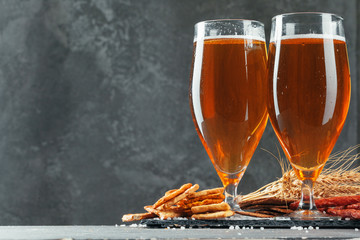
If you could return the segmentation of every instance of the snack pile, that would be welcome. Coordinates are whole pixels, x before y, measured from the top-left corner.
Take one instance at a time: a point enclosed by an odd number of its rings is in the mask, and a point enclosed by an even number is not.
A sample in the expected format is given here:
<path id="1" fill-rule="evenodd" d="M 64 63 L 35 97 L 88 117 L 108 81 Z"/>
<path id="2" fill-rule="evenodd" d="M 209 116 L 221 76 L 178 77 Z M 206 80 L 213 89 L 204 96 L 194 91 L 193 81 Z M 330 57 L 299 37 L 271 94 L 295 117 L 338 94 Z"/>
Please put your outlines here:
<path id="1" fill-rule="evenodd" d="M 180 188 L 167 191 L 164 196 L 160 198 L 157 202 L 152 205 L 146 206 L 144 208 L 147 212 L 145 213 L 127 214 L 122 217 L 122 222 L 136 221 L 151 218 L 158 217 L 161 219 L 166 219 L 182 217 L 193 219 L 202 219 L 200 220 L 223 218 L 231 216 L 235 214 L 227 203 L 222 201 L 226 198 L 223 194 L 224 188 L 217 188 L 198 191 L 200 185 L 188 183 L 181 186 Z"/>
<path id="2" fill-rule="evenodd" d="M 144 213 L 128 214 L 122 216 L 122 222 L 138 221 L 144 219 L 155 218 L 157 217 L 163 220 L 177 218 L 183 218 L 203 220 L 211 219 L 226 218 L 235 214 L 227 203 L 223 202 L 225 198 L 223 194 L 224 188 L 215 188 L 198 191 L 200 185 L 188 183 L 183 185 L 178 189 L 173 189 L 166 192 L 165 195 L 152 205 L 143 207 L 148 212 Z M 299 201 L 292 198 L 267 197 L 263 196 L 248 198 L 245 194 L 239 204 L 243 211 L 236 211 L 237 214 L 260 218 L 271 218 L 288 214 L 293 212 L 297 208 Z M 360 195 L 350 195 L 346 196 L 340 196 L 316 199 L 315 203 L 319 210 L 331 215 L 340 217 L 343 219 L 352 219 L 356 220 L 360 219 Z"/>
<path id="3" fill-rule="evenodd" d="M 271 218 L 279 216 L 282 216 L 293 212 L 293 210 L 288 206 L 291 204 L 296 201 L 293 199 L 282 199 L 274 197 L 268 197 L 266 198 L 254 199 L 242 201 L 239 203 L 240 207 L 244 211 L 236 213 L 247 216 L 262 218 Z"/>
<path id="4" fill-rule="evenodd" d="M 264 218 L 271 218 L 279 216 L 283 216 L 291 213 L 296 210 L 299 204 L 299 201 L 294 199 L 282 199 L 274 197 L 268 197 L 264 198 L 246 200 L 241 202 L 240 207 L 245 211 L 241 212 L 237 212 L 238 214 L 255 217 Z M 344 219 L 360 220 L 360 195 L 350 195 L 348 196 L 340 196 L 325 198 L 315 199 L 315 203 L 319 211 L 320 211 L 332 216 L 337 216 Z"/>

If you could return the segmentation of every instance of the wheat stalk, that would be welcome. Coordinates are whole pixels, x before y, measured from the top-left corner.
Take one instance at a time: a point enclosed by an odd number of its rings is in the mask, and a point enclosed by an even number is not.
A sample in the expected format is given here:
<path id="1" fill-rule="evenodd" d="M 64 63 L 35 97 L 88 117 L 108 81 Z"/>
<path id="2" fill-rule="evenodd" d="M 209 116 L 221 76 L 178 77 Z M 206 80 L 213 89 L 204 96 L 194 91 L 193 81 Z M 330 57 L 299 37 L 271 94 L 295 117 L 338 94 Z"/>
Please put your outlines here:
<path id="1" fill-rule="evenodd" d="M 314 196 L 317 198 L 321 197 L 322 198 L 338 196 L 355 195 L 360 193 L 360 166 L 356 167 L 353 167 L 354 162 L 360 158 L 359 154 L 351 154 L 360 147 L 360 145 L 357 145 L 342 152 L 338 152 L 330 156 L 324 169 L 318 178 L 314 186 Z M 255 191 L 241 197 L 241 201 L 250 201 L 265 198 L 274 197 L 284 199 L 299 199 L 301 194 L 301 181 L 297 179 L 295 172 L 291 168 L 289 164 L 280 157 L 279 158 L 269 151 L 265 150 L 275 157 L 278 161 L 282 170 L 282 177 L 279 179 L 266 185 Z"/>

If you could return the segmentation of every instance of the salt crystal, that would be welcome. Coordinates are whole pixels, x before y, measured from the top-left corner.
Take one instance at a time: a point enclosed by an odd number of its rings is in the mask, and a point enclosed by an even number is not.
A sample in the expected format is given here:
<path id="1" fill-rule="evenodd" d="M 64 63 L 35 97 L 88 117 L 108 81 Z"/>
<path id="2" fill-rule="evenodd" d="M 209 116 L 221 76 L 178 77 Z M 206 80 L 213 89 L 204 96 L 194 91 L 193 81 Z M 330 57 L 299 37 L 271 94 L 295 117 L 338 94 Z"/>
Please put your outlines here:
<path id="1" fill-rule="evenodd" d="M 264 227 L 260 227 L 260 230 L 264 230 Z"/>
<path id="2" fill-rule="evenodd" d="M 359 229 L 357 228 L 355 228 L 355 231 L 359 231 Z"/>
<path id="3" fill-rule="evenodd" d="M 307 239 L 307 237 L 302 237 L 302 239 Z"/>
<path id="4" fill-rule="evenodd" d="M 173 220 L 171 219 L 173 218 L 169 217 L 165 220 Z"/>
<path id="5" fill-rule="evenodd" d="M 117 223 L 116 225 L 115 223 L 115 227 L 118 227 Z"/>
<path id="6" fill-rule="evenodd" d="M 304 227 L 300 226 L 296 229 L 301 230 L 303 230 L 303 228 Z"/>
<path id="7" fill-rule="evenodd" d="M 192 218 L 192 220 L 195 220 L 195 218 Z"/>
<path id="8" fill-rule="evenodd" d="M 253 226 L 251 226 L 250 229 L 253 229 Z"/>
<path id="9" fill-rule="evenodd" d="M 120 227 L 127 227 L 125 226 L 127 225 L 124 224 L 120 225 Z"/>
<path id="10" fill-rule="evenodd" d="M 307 230 L 304 232 L 309 233 L 309 231 Z"/>
<path id="11" fill-rule="evenodd" d="M 234 226 L 230 226 L 229 228 L 230 230 L 234 230 Z"/>
<path id="12" fill-rule="evenodd" d="M 350 221 L 350 218 L 345 218 L 346 221 Z"/>
<path id="13" fill-rule="evenodd" d="M 319 230 L 319 227 L 314 228 L 317 230 Z"/>
<path id="14" fill-rule="evenodd" d="M 183 226 L 181 226 L 181 230 L 184 230 L 186 228 Z"/>
<path id="15" fill-rule="evenodd" d="M 241 233 L 238 233 L 238 235 L 241 235 Z"/>
<path id="16" fill-rule="evenodd" d="M 293 226 L 289 229 L 293 230 L 297 230 L 297 227 L 295 226 Z"/>
<path id="17" fill-rule="evenodd" d="M 242 228 L 244 231 L 246 229 L 244 225 Z"/>
<path id="18" fill-rule="evenodd" d="M 240 228 L 237 224 L 235 227 L 236 230 L 239 230 Z"/>
<path id="19" fill-rule="evenodd" d="M 170 229 L 169 225 L 167 228 L 168 229 Z"/>
<path id="20" fill-rule="evenodd" d="M 308 227 L 309 230 L 313 230 L 314 228 L 311 226 Z"/>
<path id="21" fill-rule="evenodd" d="M 136 224 L 132 224 L 128 227 L 132 227 L 133 228 L 139 226 Z"/>

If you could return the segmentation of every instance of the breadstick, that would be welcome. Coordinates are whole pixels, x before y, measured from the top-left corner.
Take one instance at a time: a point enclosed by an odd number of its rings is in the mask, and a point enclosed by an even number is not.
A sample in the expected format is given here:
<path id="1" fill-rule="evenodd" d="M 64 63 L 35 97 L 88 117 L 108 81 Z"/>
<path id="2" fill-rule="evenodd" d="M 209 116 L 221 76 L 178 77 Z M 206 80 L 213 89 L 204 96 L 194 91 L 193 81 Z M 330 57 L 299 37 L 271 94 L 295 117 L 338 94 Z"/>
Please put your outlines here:
<path id="1" fill-rule="evenodd" d="M 194 192 L 198 189 L 199 189 L 199 186 L 200 185 L 196 184 L 186 190 L 185 192 L 164 203 L 164 206 L 163 204 L 162 209 L 164 209 L 168 208 L 172 206 L 189 195 L 190 194 Z"/>
<path id="2" fill-rule="evenodd" d="M 231 209 L 229 205 L 227 203 L 223 202 L 222 203 L 206 205 L 199 206 L 195 206 L 191 208 L 191 210 L 194 214 L 201 213 L 211 212 L 226 211 Z"/>
<path id="3" fill-rule="evenodd" d="M 124 222 L 136 221 L 140 220 L 145 219 L 156 217 L 157 216 L 153 213 L 151 213 L 147 212 L 147 213 L 129 214 L 123 215 L 122 220 Z"/>
<path id="4" fill-rule="evenodd" d="M 183 193 L 193 185 L 190 183 L 186 183 L 188 184 L 185 184 L 178 189 L 169 193 L 158 200 L 153 206 L 153 208 L 157 208 L 161 205 L 170 200 Z"/>
<path id="5" fill-rule="evenodd" d="M 234 212 L 230 210 L 226 210 L 228 211 L 223 211 L 208 213 L 194 214 L 190 217 L 192 218 L 202 220 L 213 219 L 220 218 L 224 218 L 229 217 L 234 215 Z"/>

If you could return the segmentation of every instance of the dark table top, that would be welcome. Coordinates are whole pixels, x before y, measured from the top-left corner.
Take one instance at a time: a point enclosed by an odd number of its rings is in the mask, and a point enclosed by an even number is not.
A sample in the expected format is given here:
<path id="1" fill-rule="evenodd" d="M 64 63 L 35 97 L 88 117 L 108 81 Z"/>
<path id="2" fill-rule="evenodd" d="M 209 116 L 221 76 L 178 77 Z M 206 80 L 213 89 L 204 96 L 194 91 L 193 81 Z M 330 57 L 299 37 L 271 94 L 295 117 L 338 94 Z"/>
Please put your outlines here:
<path id="1" fill-rule="evenodd" d="M 351 239 L 360 238 L 360 232 L 357 228 L 351 229 L 317 229 L 293 228 L 263 228 L 245 229 L 234 227 L 224 229 L 224 228 L 151 228 L 139 225 L 115 225 L 113 226 L 0 226 L 0 239 L 78 239 L 147 239 L 168 238 L 187 239 L 191 238 L 204 239 L 242 239 L 246 238 L 251 239 L 276 239 L 280 238 L 297 239 L 317 239 L 334 238 Z"/>

